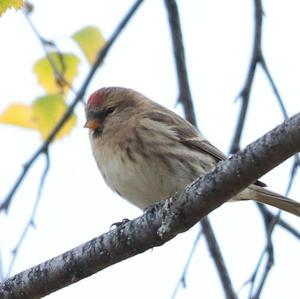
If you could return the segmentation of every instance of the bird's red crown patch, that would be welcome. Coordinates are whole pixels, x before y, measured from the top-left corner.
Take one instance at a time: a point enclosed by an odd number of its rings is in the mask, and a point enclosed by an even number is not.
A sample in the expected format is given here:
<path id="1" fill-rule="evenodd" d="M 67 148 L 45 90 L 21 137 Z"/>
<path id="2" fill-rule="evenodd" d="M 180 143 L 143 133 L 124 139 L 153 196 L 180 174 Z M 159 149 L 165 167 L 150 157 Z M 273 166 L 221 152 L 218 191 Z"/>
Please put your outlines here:
<path id="1" fill-rule="evenodd" d="M 105 88 L 101 88 L 103 89 L 100 89 L 91 94 L 91 95 L 88 100 L 87 105 L 90 106 L 99 107 L 105 99 L 107 95 L 107 92 Z"/>

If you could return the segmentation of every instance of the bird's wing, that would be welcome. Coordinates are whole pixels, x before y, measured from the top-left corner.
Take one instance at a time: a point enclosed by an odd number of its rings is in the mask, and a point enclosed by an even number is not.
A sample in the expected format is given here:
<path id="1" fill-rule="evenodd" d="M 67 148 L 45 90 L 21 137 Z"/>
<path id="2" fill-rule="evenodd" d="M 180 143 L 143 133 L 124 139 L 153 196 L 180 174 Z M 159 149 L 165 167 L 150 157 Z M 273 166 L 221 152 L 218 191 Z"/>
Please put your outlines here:
<path id="1" fill-rule="evenodd" d="M 223 160 L 227 160 L 227 156 L 221 151 L 213 145 L 206 139 L 202 135 L 197 129 L 188 122 L 183 119 L 179 118 L 177 121 L 177 125 L 174 126 L 173 129 L 175 131 L 180 143 L 181 143 L 188 147 L 200 152 L 204 152 L 215 158 L 217 163 Z M 265 187 L 267 186 L 263 181 L 257 180 L 253 184 L 261 187 Z"/>
<path id="2" fill-rule="evenodd" d="M 175 133 L 174 136 L 180 143 L 196 151 L 203 152 L 215 158 L 217 163 L 223 160 L 227 160 L 227 156 L 217 148 L 210 143 L 193 125 L 173 112 L 162 106 L 155 104 L 155 107 L 159 107 L 159 110 L 147 114 L 147 118 L 162 124 L 166 125 L 169 129 Z M 258 180 L 254 184 L 258 186 L 264 187 L 268 186 L 266 184 Z"/>
<path id="3" fill-rule="evenodd" d="M 181 140 L 181 143 L 191 148 L 196 148 L 194 149 L 200 151 L 204 152 L 203 151 L 209 154 L 215 158 L 217 162 L 227 159 L 226 155 L 219 150 L 208 141 L 204 139 L 205 140 L 197 139 L 187 139 L 185 140 Z M 257 186 L 264 187 L 268 186 L 263 182 L 259 180 L 256 180 L 253 184 Z"/>
<path id="4" fill-rule="evenodd" d="M 201 140 L 200 138 L 196 138 L 192 139 L 181 139 L 180 142 L 188 147 L 198 151 L 204 152 L 214 157 L 216 160 L 218 162 L 227 158 L 225 154 L 219 150 L 208 141 L 205 139 Z"/>
<path id="5" fill-rule="evenodd" d="M 226 155 L 219 150 L 203 137 L 199 131 L 190 123 L 173 112 L 155 103 L 155 108 L 159 107 L 161 109 L 153 111 L 147 113 L 147 118 L 166 126 L 171 131 L 174 133 L 174 137 L 182 144 L 196 151 L 204 152 L 214 157 L 217 162 L 227 159 Z"/>

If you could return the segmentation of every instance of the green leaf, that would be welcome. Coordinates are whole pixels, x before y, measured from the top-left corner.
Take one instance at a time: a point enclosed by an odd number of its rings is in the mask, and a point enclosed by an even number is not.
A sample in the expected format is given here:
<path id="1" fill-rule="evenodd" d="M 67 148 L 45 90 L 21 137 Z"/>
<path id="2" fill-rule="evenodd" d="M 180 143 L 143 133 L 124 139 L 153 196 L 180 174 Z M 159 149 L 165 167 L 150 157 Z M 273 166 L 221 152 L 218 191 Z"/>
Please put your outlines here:
<path id="1" fill-rule="evenodd" d="M 97 53 L 102 49 L 106 42 L 106 41 L 101 32 L 97 27 L 89 26 L 87 26 L 72 35 L 72 37 L 74 40 L 79 46 L 83 52 L 90 64 L 94 63 L 97 56 Z"/>
<path id="2" fill-rule="evenodd" d="M 67 104 L 66 104 L 63 96 L 59 95 L 45 95 L 47 96 L 40 97 L 35 100 L 32 105 L 33 112 L 34 116 L 37 120 L 37 128 L 41 135 L 43 139 L 46 139 L 55 126 L 61 118 L 67 109 Z M 56 139 L 60 139 L 69 133 L 73 129 L 76 124 L 77 119 L 74 113 L 67 121 L 61 129 L 56 136 Z"/>
<path id="3" fill-rule="evenodd" d="M 37 61 L 34 66 L 34 71 L 36 75 L 39 82 L 48 94 L 65 94 L 69 89 L 69 85 L 71 85 L 74 79 L 78 73 L 78 66 L 80 61 L 78 57 L 72 54 L 59 54 L 55 52 L 51 52 L 47 54 L 49 58 L 45 57 Z M 55 73 L 54 68 L 56 71 Z"/>
<path id="4" fill-rule="evenodd" d="M 19 9 L 23 6 L 24 2 L 23 0 L 1 0 L 0 3 L 0 16 L 8 9 L 12 8 Z"/>
<path id="5" fill-rule="evenodd" d="M 28 105 L 15 103 L 7 107 L 5 111 L 0 115 L 0 123 L 7 124 L 9 124 L 19 126 L 25 128 L 29 128 L 33 129 L 37 127 L 36 122 L 33 115 L 32 107 Z"/>

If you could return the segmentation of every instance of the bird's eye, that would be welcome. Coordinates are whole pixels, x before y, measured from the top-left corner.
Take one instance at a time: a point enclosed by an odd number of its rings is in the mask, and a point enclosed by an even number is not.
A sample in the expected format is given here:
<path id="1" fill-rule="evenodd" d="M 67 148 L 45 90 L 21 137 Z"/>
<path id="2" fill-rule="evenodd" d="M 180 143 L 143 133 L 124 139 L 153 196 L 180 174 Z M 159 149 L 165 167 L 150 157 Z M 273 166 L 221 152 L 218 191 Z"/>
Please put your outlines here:
<path id="1" fill-rule="evenodd" d="M 111 114 L 115 109 L 115 107 L 109 107 L 106 111 L 107 114 Z"/>

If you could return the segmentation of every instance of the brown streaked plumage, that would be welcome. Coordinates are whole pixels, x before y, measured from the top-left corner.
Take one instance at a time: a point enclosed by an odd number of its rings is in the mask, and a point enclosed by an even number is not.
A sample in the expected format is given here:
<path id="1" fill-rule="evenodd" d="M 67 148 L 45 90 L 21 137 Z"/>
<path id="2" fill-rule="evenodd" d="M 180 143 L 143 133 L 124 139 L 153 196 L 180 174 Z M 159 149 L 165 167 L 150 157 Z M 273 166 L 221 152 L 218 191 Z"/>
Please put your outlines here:
<path id="1" fill-rule="evenodd" d="M 158 200 L 169 197 L 181 190 L 199 176 L 206 174 L 214 168 L 219 161 L 226 159 L 225 155 L 205 139 L 199 131 L 187 121 L 168 109 L 152 101 L 143 95 L 133 90 L 119 87 L 100 88 L 89 97 L 86 109 L 87 120 L 85 127 L 90 128 L 90 139 L 93 153 L 99 169 L 108 186 L 136 206 L 143 209 Z M 271 205 L 296 215 L 300 217 L 300 203 L 294 201 L 264 188 L 265 184 L 258 181 L 235 196 L 232 200 L 244 200 L 251 199 Z"/>

